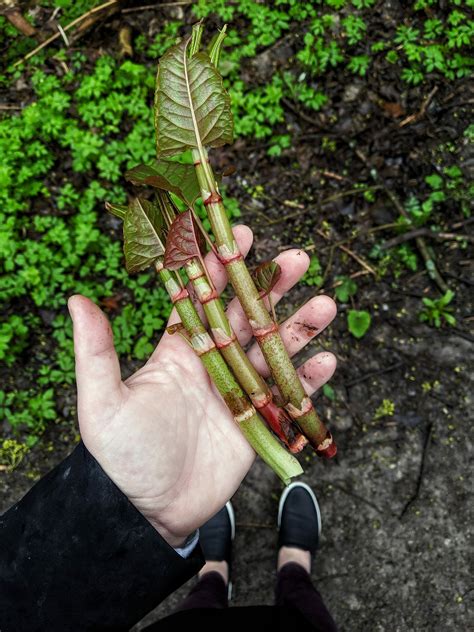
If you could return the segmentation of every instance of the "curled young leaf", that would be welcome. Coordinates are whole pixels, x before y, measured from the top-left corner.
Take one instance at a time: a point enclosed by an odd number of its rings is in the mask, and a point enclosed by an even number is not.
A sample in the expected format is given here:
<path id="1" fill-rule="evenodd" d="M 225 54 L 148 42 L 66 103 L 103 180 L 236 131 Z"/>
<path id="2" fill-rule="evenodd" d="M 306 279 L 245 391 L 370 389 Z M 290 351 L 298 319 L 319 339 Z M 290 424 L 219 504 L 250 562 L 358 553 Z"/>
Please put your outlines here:
<path id="1" fill-rule="evenodd" d="M 267 261 L 257 267 L 253 274 L 254 281 L 257 288 L 260 292 L 264 292 L 262 296 L 267 296 L 271 291 L 278 281 L 281 275 L 281 267 L 274 261 Z"/>
<path id="2" fill-rule="evenodd" d="M 209 46 L 208 50 L 210 59 L 213 64 L 217 69 L 221 52 L 221 51 L 224 40 L 227 35 L 226 31 L 227 29 L 227 25 L 223 25 L 225 26 L 219 32 L 212 40 Z"/>
<path id="3" fill-rule="evenodd" d="M 168 191 L 176 195 L 188 206 L 192 206 L 201 193 L 194 166 L 189 164 L 184 164 L 169 160 L 162 159 L 160 160 L 155 160 L 149 165 L 142 164 L 135 167 L 125 173 L 125 178 L 136 185 L 149 185 L 159 189 Z"/>
<path id="4" fill-rule="evenodd" d="M 111 214 L 117 217 L 122 220 L 126 219 L 125 218 L 126 213 L 128 209 L 128 205 L 123 205 L 113 204 L 109 202 L 106 202 L 105 205 L 106 210 Z"/>
<path id="5" fill-rule="evenodd" d="M 174 220 L 169 229 L 164 257 L 164 264 L 167 269 L 174 270 L 181 268 L 186 262 L 195 257 L 201 257 L 202 236 L 194 219 L 192 212 L 189 210 L 178 215 Z"/>
<path id="6" fill-rule="evenodd" d="M 192 30 L 191 41 L 189 47 L 189 55 L 191 56 L 195 54 L 199 51 L 201 43 L 202 36 L 204 28 L 203 19 L 193 25 Z"/>
<path id="7" fill-rule="evenodd" d="M 187 45 L 189 40 L 182 40 L 181 43 L 169 49 L 161 59 L 158 68 L 155 97 L 155 124 L 158 156 L 171 156 L 188 149 L 206 147 L 218 147 L 233 141 L 233 124 L 230 103 L 230 98 L 223 85 L 222 78 L 211 61 L 207 53 L 199 52 L 188 58 Z"/>
<path id="8" fill-rule="evenodd" d="M 159 257 L 164 256 L 164 246 L 162 242 L 163 221 L 161 213 L 158 207 L 147 200 L 136 198 L 129 207 L 125 215 L 123 228 L 124 240 L 124 251 L 127 271 L 131 273 L 142 271 L 152 264 Z"/>

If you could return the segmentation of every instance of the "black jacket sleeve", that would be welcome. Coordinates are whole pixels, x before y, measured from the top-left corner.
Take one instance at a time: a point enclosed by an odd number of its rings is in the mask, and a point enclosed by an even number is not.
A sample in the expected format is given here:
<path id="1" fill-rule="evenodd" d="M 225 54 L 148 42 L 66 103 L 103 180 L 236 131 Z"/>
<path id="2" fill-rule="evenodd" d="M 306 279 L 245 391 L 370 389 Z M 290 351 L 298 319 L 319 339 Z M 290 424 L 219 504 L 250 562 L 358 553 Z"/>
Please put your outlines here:
<path id="1" fill-rule="evenodd" d="M 183 559 L 158 533 L 119 490 L 81 442 L 68 458 L 38 482 L 23 499 L 0 517 L 0 632 L 126 631 L 168 595 L 193 576 L 204 563 L 199 545 L 188 559 Z"/>

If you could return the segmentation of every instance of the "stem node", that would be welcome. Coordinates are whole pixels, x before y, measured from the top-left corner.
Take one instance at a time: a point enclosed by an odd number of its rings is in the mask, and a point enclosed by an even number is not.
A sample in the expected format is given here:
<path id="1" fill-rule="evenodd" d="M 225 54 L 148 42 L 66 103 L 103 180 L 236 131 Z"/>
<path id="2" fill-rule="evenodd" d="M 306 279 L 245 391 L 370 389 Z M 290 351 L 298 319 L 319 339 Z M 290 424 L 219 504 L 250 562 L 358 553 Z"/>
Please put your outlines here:
<path id="1" fill-rule="evenodd" d="M 185 289 L 181 289 L 176 293 L 174 294 L 170 297 L 173 304 L 181 300 L 189 297 L 188 291 Z"/>
<path id="2" fill-rule="evenodd" d="M 278 324 L 273 321 L 268 325 L 263 327 L 258 327 L 255 321 L 249 320 L 251 325 L 254 337 L 256 338 L 259 343 L 269 336 L 279 331 Z"/>
<path id="3" fill-rule="evenodd" d="M 216 190 L 210 192 L 209 196 L 207 198 L 203 200 L 203 205 L 207 206 L 211 204 L 220 204 L 222 201 L 222 197 Z"/>

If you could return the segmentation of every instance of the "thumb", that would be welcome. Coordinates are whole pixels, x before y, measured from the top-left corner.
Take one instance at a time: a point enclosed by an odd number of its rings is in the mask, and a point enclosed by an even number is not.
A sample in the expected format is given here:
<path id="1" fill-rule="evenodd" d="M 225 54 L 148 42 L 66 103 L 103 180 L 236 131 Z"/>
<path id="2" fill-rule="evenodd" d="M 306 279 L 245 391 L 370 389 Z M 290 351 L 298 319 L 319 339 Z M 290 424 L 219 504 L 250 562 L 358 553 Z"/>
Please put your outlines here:
<path id="1" fill-rule="evenodd" d="M 116 408 L 118 399 L 121 395 L 121 378 L 119 361 L 114 347 L 112 330 L 108 319 L 98 306 L 84 296 L 77 295 L 70 297 L 68 307 L 73 323 L 74 344 L 78 398 L 79 420 L 83 412 L 94 416 L 110 407 Z"/>

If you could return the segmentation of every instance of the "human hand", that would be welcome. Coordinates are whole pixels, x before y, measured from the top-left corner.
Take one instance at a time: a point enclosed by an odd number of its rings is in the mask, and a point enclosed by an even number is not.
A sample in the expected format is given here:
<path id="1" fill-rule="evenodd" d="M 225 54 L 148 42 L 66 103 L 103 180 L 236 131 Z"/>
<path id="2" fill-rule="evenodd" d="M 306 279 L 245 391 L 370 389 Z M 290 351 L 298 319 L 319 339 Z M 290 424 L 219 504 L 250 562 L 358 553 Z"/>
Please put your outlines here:
<path id="1" fill-rule="evenodd" d="M 231 414 L 210 380 L 200 360 L 180 336 L 165 333 L 147 363 L 123 383 L 110 325 L 102 311 L 87 298 L 77 295 L 70 298 L 68 305 L 73 320 L 78 398 L 78 415 L 81 434 L 85 445 L 107 474 L 172 547 L 179 547 L 188 535 L 214 515 L 236 491 L 252 464 L 255 454 L 235 423 Z M 335 303 L 329 297 L 319 296 L 312 299 L 281 325 L 280 330 L 290 355 L 294 355 L 333 320 L 336 312 Z M 302 250 L 289 250 L 276 257 L 283 273 L 271 294 L 274 305 L 301 278 L 309 264 L 309 257 Z M 324 352 L 314 355 L 297 370 L 309 396 L 331 378 L 336 366 L 334 354 Z M 251 328 L 235 298 L 229 304 L 227 314 L 241 345 L 251 340 Z M 206 264 L 218 291 L 222 291 L 227 283 L 226 271 L 213 254 L 207 254 Z M 239 226 L 233 230 L 243 255 L 249 251 L 253 238 L 249 227 Z M 270 372 L 255 342 L 249 351 L 250 360 L 265 378 Z M 174 309 L 169 323 L 177 322 L 179 318 Z"/>

